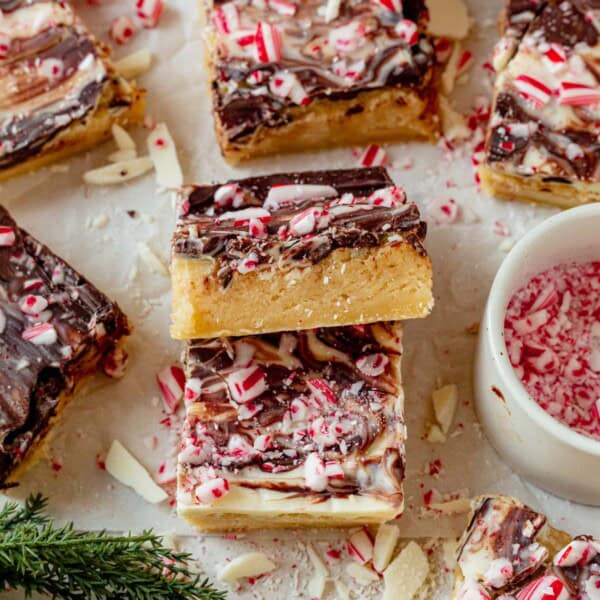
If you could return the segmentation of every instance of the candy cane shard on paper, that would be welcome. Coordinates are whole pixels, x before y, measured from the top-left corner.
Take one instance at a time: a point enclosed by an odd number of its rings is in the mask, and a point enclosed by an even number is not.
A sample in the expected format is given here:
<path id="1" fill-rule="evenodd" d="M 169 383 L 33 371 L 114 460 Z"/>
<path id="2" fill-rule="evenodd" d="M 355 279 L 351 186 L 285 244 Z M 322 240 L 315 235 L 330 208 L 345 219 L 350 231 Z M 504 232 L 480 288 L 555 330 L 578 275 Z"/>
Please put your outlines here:
<path id="1" fill-rule="evenodd" d="M 382 523 L 403 513 L 404 442 L 403 399 L 400 374 L 402 326 L 381 322 L 374 324 L 189 342 L 185 357 L 187 381 L 184 397 L 187 414 L 182 434 L 177 498 L 179 514 L 200 530 L 239 530 L 261 528 L 331 526 Z M 365 528 L 349 538 L 349 546 L 359 562 L 367 562 L 373 557 L 373 541 Z M 374 377 L 356 367 L 363 356 L 381 354 L 387 357 L 383 371 Z"/>
<path id="2" fill-rule="evenodd" d="M 221 184 L 185 187 L 180 195 L 179 215 L 172 247 L 171 269 L 173 284 L 172 336 L 179 340 L 323 327 L 428 316 L 433 303 L 430 261 L 423 246 L 426 229 L 416 205 L 408 200 L 403 189 L 395 186 L 383 168 L 362 169 L 270 175 Z M 356 367 L 374 375 L 385 367 L 385 357 L 363 356 Z"/>
<path id="3" fill-rule="evenodd" d="M 497 600 L 514 597 L 518 600 L 596 600 L 600 589 L 600 541 L 584 535 L 575 538 L 550 526 L 544 515 L 529 508 L 511 498 L 499 496 L 486 496 L 476 499 L 467 527 L 458 546 L 456 576 L 452 600 L 465 600 L 478 599 Z"/>
<path id="4" fill-rule="evenodd" d="M 84 380 L 102 370 L 109 376 L 119 378 L 124 375 L 128 355 L 119 345 L 129 333 L 129 323 L 119 307 L 64 261 L 18 226 L 5 209 L 0 206 L 0 356 L 0 487 L 8 486 L 19 480 L 25 470 L 40 456 L 44 439 L 51 431 L 53 423 Z"/>
<path id="5" fill-rule="evenodd" d="M 207 55 L 211 78 L 211 91 L 217 137 L 226 160 L 235 163 L 258 156 L 288 151 L 300 151 L 334 145 L 363 145 L 374 142 L 408 139 L 436 140 L 439 132 L 437 96 L 433 74 L 435 60 L 432 40 L 425 32 L 427 13 L 424 0 L 355 1 L 339 0 L 277 0 L 254 2 L 247 0 L 203 0 L 201 4 L 206 23 Z"/>
<path id="6" fill-rule="evenodd" d="M 0 115 L 0 181 L 42 167 L 88 148 L 107 138 L 114 123 L 129 126 L 142 122 L 144 107 L 144 93 L 120 76 L 109 59 L 108 49 L 94 38 L 79 19 L 70 3 L 57 0 L 18 0 L 4 4 L 0 9 L 0 87 L 3 99 Z M 120 21 L 113 24 L 112 38 L 123 44 L 133 33 L 128 22 Z"/>
<path id="7" fill-rule="evenodd" d="M 597 141 L 600 112 L 600 84 L 596 76 L 600 44 L 600 7 L 591 0 L 540 0 L 535 3 L 507 2 L 503 17 L 503 36 L 496 46 L 493 63 L 497 73 L 495 95 L 485 148 L 485 157 L 480 169 L 482 187 L 489 195 L 552 204 L 565 208 L 600 199 L 600 151 Z"/>

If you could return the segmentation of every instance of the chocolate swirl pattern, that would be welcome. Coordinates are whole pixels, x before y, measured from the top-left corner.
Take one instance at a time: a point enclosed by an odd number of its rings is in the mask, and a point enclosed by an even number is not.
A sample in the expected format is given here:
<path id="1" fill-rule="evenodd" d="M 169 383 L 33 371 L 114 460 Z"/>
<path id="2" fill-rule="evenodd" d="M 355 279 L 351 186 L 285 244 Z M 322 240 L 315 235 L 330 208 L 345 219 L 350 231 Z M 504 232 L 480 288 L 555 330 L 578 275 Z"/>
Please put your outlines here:
<path id="1" fill-rule="evenodd" d="M 56 0 L 0 1 L 0 169 L 10 167 L 40 152 L 46 144 L 61 132 L 95 110 L 111 80 L 103 59 L 103 51 L 77 18 L 70 4 Z"/>
<path id="2" fill-rule="evenodd" d="M 180 456 L 180 496 L 186 496 L 190 503 L 202 504 L 204 495 L 196 493 L 198 487 L 222 477 L 228 484 L 255 490 L 262 489 L 310 496 L 321 501 L 334 497 L 343 498 L 354 495 L 379 497 L 397 508 L 402 504 L 402 483 L 404 476 L 404 440 L 403 399 L 400 381 L 401 329 L 399 325 L 379 324 L 190 342 L 185 357 L 187 371 L 186 398 L 187 413 Z"/>
<path id="3" fill-rule="evenodd" d="M 45 433 L 60 407 L 62 399 L 69 395 L 84 376 L 94 372 L 104 360 L 107 372 L 115 374 L 120 366 L 113 361 L 120 356 L 115 347 L 118 340 L 130 332 L 127 319 L 120 309 L 90 283 L 46 247 L 17 226 L 5 209 L 0 208 L 0 488 Z"/>
<path id="4" fill-rule="evenodd" d="M 216 2 L 209 13 L 210 35 L 215 47 L 212 55 L 214 107 L 227 137 L 231 142 L 249 135 L 260 126 L 276 127 L 284 124 L 292 117 L 281 109 L 296 106 L 306 106 L 315 98 L 351 98 L 361 91 L 379 89 L 386 86 L 402 86 L 418 90 L 426 88 L 430 80 L 434 54 L 430 42 L 421 32 L 426 13 L 425 4 L 420 0 L 388 1 L 354 0 L 341 2 L 338 11 L 331 12 L 327 2 L 320 0 L 304 0 L 297 2 L 282 0 L 231 0 L 227 2 Z"/>
<path id="5" fill-rule="evenodd" d="M 537 177 L 546 182 L 577 183 L 597 183 L 600 179 L 600 146 L 598 139 L 600 115 L 599 45 L 600 3 L 595 0 L 560 1 L 550 0 L 537 2 L 509 2 L 506 13 L 504 37 L 497 46 L 494 63 L 499 74 L 496 86 L 496 98 L 486 147 L 487 165 L 504 173 L 527 177 Z"/>

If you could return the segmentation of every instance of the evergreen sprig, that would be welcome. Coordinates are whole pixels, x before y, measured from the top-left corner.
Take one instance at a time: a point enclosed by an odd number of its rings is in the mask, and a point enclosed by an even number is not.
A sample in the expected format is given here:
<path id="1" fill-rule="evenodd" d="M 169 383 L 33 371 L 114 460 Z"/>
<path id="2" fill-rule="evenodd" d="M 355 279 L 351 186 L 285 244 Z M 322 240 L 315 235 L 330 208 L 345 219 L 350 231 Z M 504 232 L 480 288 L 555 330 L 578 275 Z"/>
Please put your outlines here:
<path id="1" fill-rule="evenodd" d="M 188 566 L 189 554 L 176 552 L 164 546 L 161 538 L 149 530 L 137 535 L 114 536 L 105 531 L 87 532 L 75 530 L 72 523 L 58 528 L 45 513 L 47 502 L 41 495 L 30 496 L 24 506 L 9 501 L 0 511 L 0 592 L 21 587 L 29 597 L 33 592 L 48 594 L 53 598 L 78 599 L 191 600 L 225 600 L 225 592 L 218 591 L 207 581 L 192 573 Z"/>

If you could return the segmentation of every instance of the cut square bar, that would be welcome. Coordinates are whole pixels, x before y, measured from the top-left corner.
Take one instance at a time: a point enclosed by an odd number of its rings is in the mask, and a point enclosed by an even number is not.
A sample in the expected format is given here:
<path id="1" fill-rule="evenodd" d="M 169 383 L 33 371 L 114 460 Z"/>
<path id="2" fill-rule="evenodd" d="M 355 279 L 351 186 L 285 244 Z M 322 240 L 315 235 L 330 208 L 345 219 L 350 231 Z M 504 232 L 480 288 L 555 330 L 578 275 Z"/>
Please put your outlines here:
<path id="1" fill-rule="evenodd" d="M 588 536 L 574 537 L 549 525 L 545 516 L 508 497 L 498 496 L 484 496 L 476 500 L 467 528 L 459 544 L 454 591 L 451 598 L 455 600 L 498 600 L 512 598 L 519 600 L 558 600 L 593 599 L 600 588 L 600 541 Z"/>
<path id="2" fill-rule="evenodd" d="M 43 167 L 89 148 L 110 136 L 113 123 L 128 126 L 142 122 L 144 110 L 144 93 L 116 73 L 108 58 L 108 49 L 93 37 L 76 15 L 70 3 L 57 0 L 18 0 L 6 3 L 7 8 L 0 8 L 0 181 Z"/>
<path id="3" fill-rule="evenodd" d="M 171 333 L 176 340 L 251 334 L 423 317 L 429 313 L 433 304 L 431 263 L 422 244 L 427 230 L 416 205 L 407 201 L 403 190 L 395 186 L 383 168 L 282 174 L 251 178 L 225 184 L 188 187 L 183 191 L 172 253 L 173 311 Z"/>
<path id="4" fill-rule="evenodd" d="M 480 174 L 483 190 L 490 195 L 506 198 L 545 203 L 565 208 L 600 200 L 600 146 L 598 142 L 600 115 L 600 83 L 597 76 L 600 52 L 600 10 L 596 3 L 586 0 L 545 0 L 536 3 L 508 2 L 503 19 L 503 36 L 495 51 L 495 67 L 498 74 L 495 86 L 495 96 Z"/>
<path id="5" fill-rule="evenodd" d="M 0 488 L 10 486 L 34 460 L 46 435 L 79 384 L 88 376 L 101 369 L 113 377 L 122 376 L 127 354 L 118 345 L 129 333 L 128 320 L 119 308 L 82 276 L 18 226 L 4 208 L 0 207 Z"/>
<path id="6" fill-rule="evenodd" d="M 384 323 L 368 325 L 190 342 L 185 357 L 187 380 L 185 395 L 187 413 L 180 450 L 177 499 L 179 514 L 200 530 L 239 530 L 290 527 L 333 527 L 386 522 L 402 513 L 404 502 L 403 490 L 405 429 L 401 380 L 402 333 L 401 324 Z"/>
<path id="7" fill-rule="evenodd" d="M 424 0 L 360 0 L 351 2 L 343 0 L 231 0 L 227 2 L 206 0 L 201 4 L 205 20 L 206 51 L 217 137 L 225 159 L 232 163 L 281 152 L 302 151 L 332 146 L 415 139 L 434 141 L 439 133 L 438 100 L 433 74 L 434 50 L 425 32 L 427 13 Z"/>

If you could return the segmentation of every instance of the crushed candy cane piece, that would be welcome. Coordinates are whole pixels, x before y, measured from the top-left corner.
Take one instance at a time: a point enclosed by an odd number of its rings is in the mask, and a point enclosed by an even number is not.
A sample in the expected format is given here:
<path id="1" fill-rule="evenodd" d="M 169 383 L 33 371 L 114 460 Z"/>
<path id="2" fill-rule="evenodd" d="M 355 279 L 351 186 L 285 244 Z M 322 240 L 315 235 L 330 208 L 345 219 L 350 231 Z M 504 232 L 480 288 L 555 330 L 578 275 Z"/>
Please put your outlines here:
<path id="1" fill-rule="evenodd" d="M 163 489 L 157 485 L 147 471 L 129 452 L 118 440 L 114 440 L 111 446 L 105 461 L 105 467 L 109 474 L 123 484 L 130 487 L 143 498 L 150 503 L 160 503 L 167 499 L 167 495 Z"/>
<path id="2" fill-rule="evenodd" d="M 401 19 L 395 27 L 395 31 L 401 39 L 409 46 L 413 46 L 419 42 L 419 31 L 417 26 L 415 22 L 408 19 Z"/>
<path id="3" fill-rule="evenodd" d="M 238 9 L 233 1 L 230 1 L 223 4 L 213 11 L 213 22 L 218 32 L 222 34 L 230 34 L 236 32 L 240 27 L 240 19 Z"/>
<path id="4" fill-rule="evenodd" d="M 347 546 L 347 548 L 349 555 L 361 564 L 365 564 L 373 559 L 374 541 L 369 531 L 365 527 L 359 531 L 350 537 Z"/>
<path id="5" fill-rule="evenodd" d="M 231 373 L 227 376 L 227 384 L 234 401 L 239 404 L 246 404 L 257 398 L 267 390 L 266 376 L 259 365 L 254 365 L 245 368 L 241 368 Z"/>
<path id="6" fill-rule="evenodd" d="M 218 574 L 218 579 L 224 582 L 229 583 L 233 582 L 238 579 L 252 577 L 257 577 L 273 571 L 277 565 L 269 559 L 264 553 L 258 552 L 251 552 L 235 558 L 220 570 Z"/>
<path id="7" fill-rule="evenodd" d="M 262 63 L 276 63 L 281 60 L 282 52 L 282 38 L 281 33 L 277 27 L 267 22 L 262 21 L 258 23 L 255 37 L 257 60 Z"/>
<path id="8" fill-rule="evenodd" d="M 429 213 L 435 221 L 436 223 L 446 225 L 451 224 L 457 221 L 459 214 L 459 206 L 454 198 L 435 198 L 426 206 Z"/>
<path id="9" fill-rule="evenodd" d="M 185 383 L 185 375 L 182 369 L 177 366 L 170 366 L 156 374 L 156 380 L 165 404 L 169 412 L 174 413 L 177 409 L 184 393 Z"/>
<path id="10" fill-rule="evenodd" d="M 387 568 L 384 572 L 384 576 L 385 588 L 382 600 L 412 600 L 416 594 L 425 582 L 429 574 L 430 569 L 428 559 L 419 545 L 412 541 L 404 547 L 400 553 Z"/>
<path id="11" fill-rule="evenodd" d="M 199 484 L 194 491 L 194 496 L 197 501 L 202 504 L 211 504 L 227 495 L 230 490 L 229 482 L 224 478 L 216 477 Z"/>
<path id="12" fill-rule="evenodd" d="M 12 227 L 4 226 L 0 226 L 0 247 L 8 247 L 13 246 L 16 240 L 16 236 L 15 231 Z"/>
<path id="13" fill-rule="evenodd" d="M 183 180 L 183 176 L 173 139 L 165 123 L 158 123 L 150 134 L 147 140 L 148 151 L 156 172 L 157 183 L 164 188 L 173 189 L 181 187 Z"/>
<path id="14" fill-rule="evenodd" d="M 517 600 L 568 600 L 572 597 L 568 589 L 564 583 L 554 575 L 545 575 L 532 582 L 519 592 L 516 595 Z"/>
<path id="15" fill-rule="evenodd" d="M 336 197 L 338 193 L 336 189 L 330 186 L 322 185 L 304 185 L 284 184 L 286 185 L 273 186 L 268 193 L 263 207 L 268 210 L 278 210 L 283 207 L 292 205 L 306 200 Z"/>
<path id="16" fill-rule="evenodd" d="M 306 486 L 310 489 L 316 492 L 322 492 L 328 487 L 328 479 L 325 468 L 325 464 L 317 452 L 311 452 L 305 460 L 304 469 L 304 478 Z"/>
<path id="17" fill-rule="evenodd" d="M 137 0 L 136 5 L 137 15 L 140 21 L 145 28 L 152 28 L 156 27 L 164 11 L 164 5 L 163 0 Z"/>
<path id="18" fill-rule="evenodd" d="M 117 346 L 104 357 L 102 365 L 103 371 L 107 376 L 116 379 L 121 379 L 125 375 L 128 363 L 128 354 L 122 347 Z"/>
<path id="19" fill-rule="evenodd" d="M 361 155 L 359 159 L 359 165 L 363 167 L 384 166 L 387 162 L 387 155 L 385 150 L 376 144 L 370 144 Z"/>
<path id="20" fill-rule="evenodd" d="M 42 323 L 24 329 L 21 335 L 22 339 L 38 346 L 51 345 L 55 343 L 58 338 L 56 330 L 52 324 L 46 323 Z"/>
<path id="21" fill-rule="evenodd" d="M 111 24 L 109 35 L 112 40 L 119 45 L 123 45 L 131 41 L 135 33 L 135 26 L 133 20 L 129 17 L 124 15 L 116 18 Z"/>

